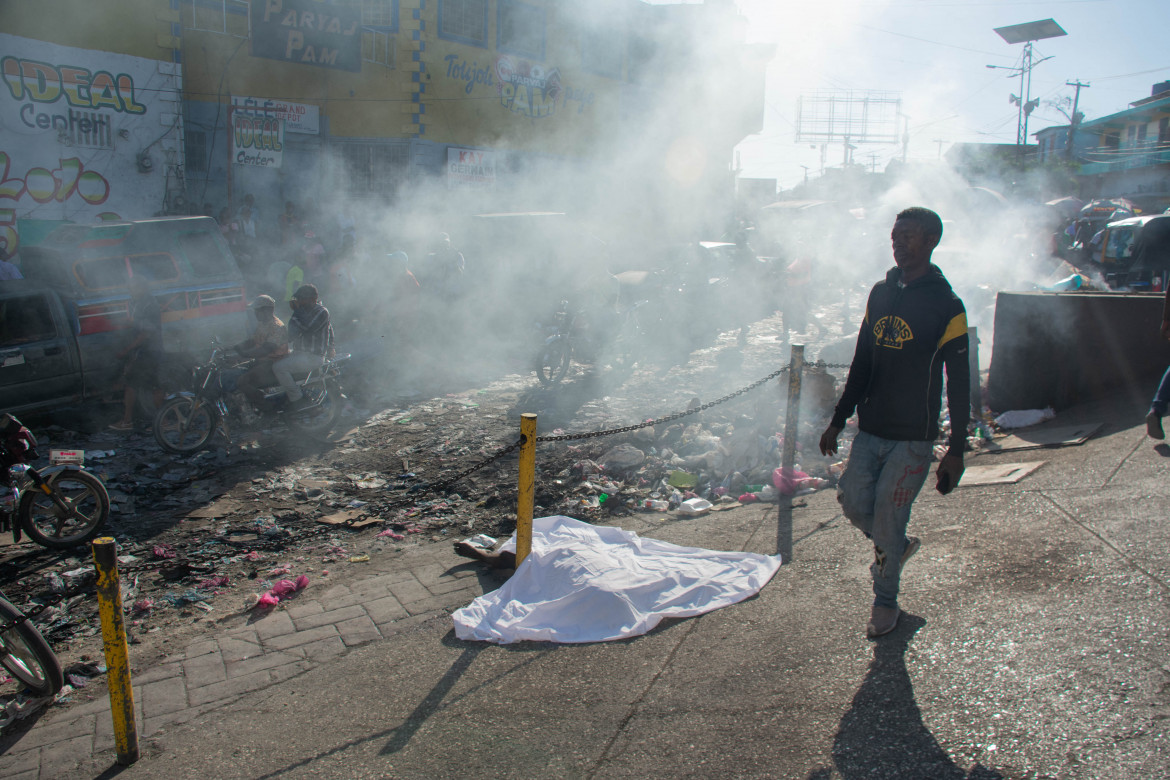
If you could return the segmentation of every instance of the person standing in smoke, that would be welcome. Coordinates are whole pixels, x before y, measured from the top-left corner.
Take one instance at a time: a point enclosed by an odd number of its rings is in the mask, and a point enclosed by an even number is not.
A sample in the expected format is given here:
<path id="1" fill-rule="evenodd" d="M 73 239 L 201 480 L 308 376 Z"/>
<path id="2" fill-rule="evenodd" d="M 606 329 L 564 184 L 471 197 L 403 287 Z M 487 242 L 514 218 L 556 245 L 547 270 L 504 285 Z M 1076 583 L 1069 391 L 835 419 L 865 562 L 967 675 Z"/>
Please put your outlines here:
<path id="1" fill-rule="evenodd" d="M 930 256 L 942 237 L 942 220 L 931 210 L 915 206 L 898 213 L 891 235 L 895 266 L 871 290 L 846 385 L 829 424 L 819 441 L 822 455 L 837 454 L 839 435 L 856 408 L 860 426 L 838 487 L 838 499 L 847 518 L 873 542 L 875 559 L 871 569 L 874 598 L 866 633 L 873 639 L 895 629 L 900 615 L 898 599 L 902 569 L 919 548 L 920 540 L 906 534 L 912 504 L 926 479 L 939 426 L 944 366 L 951 426 L 949 446 L 936 471 L 936 488 L 945 495 L 961 480 L 970 408 L 968 341 L 965 307 Z"/>
<path id="2" fill-rule="evenodd" d="M 112 430 L 128 432 L 134 430 L 134 412 L 140 389 L 151 392 L 155 406 L 161 405 L 164 399 L 160 383 L 159 367 L 164 356 L 161 315 L 161 308 L 150 291 L 148 283 L 140 277 L 133 277 L 129 286 L 131 297 L 129 311 L 133 336 L 129 344 L 117 353 L 117 357 L 125 361 L 123 372 L 123 415 L 119 421 L 109 426 Z"/>

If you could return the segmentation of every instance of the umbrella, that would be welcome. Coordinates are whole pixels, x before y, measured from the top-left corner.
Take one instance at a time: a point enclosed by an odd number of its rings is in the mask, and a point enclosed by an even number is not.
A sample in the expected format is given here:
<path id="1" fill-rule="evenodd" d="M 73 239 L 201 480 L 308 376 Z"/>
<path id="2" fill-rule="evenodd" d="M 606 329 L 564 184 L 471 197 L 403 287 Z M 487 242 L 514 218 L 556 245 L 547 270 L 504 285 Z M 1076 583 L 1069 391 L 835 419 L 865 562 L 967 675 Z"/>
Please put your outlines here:
<path id="1" fill-rule="evenodd" d="M 1118 211 L 1129 212 L 1124 216 L 1133 216 L 1136 211 L 1135 205 L 1130 201 L 1124 198 L 1105 199 L 1093 200 L 1081 209 L 1079 216 L 1092 219 L 1108 218 Z"/>
<path id="2" fill-rule="evenodd" d="M 1049 201 L 1045 205 L 1058 211 L 1062 216 L 1070 218 L 1074 217 L 1081 211 L 1084 206 L 1084 202 L 1074 197 L 1068 196 Z"/>

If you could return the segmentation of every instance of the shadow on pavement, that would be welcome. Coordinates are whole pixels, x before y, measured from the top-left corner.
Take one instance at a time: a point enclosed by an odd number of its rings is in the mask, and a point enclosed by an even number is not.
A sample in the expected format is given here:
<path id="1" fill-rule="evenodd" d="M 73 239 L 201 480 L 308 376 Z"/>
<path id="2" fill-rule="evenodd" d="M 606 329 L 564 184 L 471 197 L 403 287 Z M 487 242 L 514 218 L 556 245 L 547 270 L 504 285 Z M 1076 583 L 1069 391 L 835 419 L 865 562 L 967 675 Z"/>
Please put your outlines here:
<path id="1" fill-rule="evenodd" d="M 839 725 L 832 752 L 837 771 L 846 780 L 880 777 L 907 780 L 1003 780 L 1002 773 L 976 764 L 969 772 L 955 764 L 923 722 L 905 662 L 905 655 L 911 638 L 926 622 L 922 617 L 904 613 L 895 631 L 873 642 L 874 657 L 864 681 Z M 823 768 L 810 775 L 808 780 L 817 780 L 828 776 Z"/>

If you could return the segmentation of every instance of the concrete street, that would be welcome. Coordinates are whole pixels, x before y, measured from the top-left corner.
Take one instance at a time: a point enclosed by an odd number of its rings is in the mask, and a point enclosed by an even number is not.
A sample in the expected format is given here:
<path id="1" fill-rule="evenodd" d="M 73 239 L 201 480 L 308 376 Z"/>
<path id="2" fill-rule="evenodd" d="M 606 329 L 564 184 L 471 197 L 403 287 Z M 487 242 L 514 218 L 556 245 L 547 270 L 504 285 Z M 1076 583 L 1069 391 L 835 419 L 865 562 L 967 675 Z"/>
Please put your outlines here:
<path id="1" fill-rule="evenodd" d="M 623 525 L 646 536 L 713 549 L 782 552 L 786 563 L 758 598 L 694 619 L 673 622 L 634 640 L 578 646 L 544 644 L 486 645 L 455 640 L 448 613 L 499 582 L 439 544 L 372 561 L 369 577 L 349 586 L 307 591 L 264 618 L 227 623 L 221 637 L 196 642 L 135 678 L 142 758 L 121 773 L 115 766 L 106 700 L 50 708 L 28 729 L 0 741 L 0 775 L 10 778 L 171 777 L 264 778 L 622 777 L 867 778 L 1150 778 L 1170 776 L 1170 531 L 1164 515 L 1170 448 L 1146 438 L 1141 405 L 1120 402 L 1079 407 L 1059 415 L 1054 426 L 1100 420 L 1103 429 L 1085 445 L 976 455 L 967 466 L 1043 460 L 1043 467 L 1016 484 L 962 487 L 946 498 L 926 489 L 915 506 L 912 529 L 924 542 L 903 577 L 903 617 L 896 632 L 875 642 L 865 639 L 871 550 L 840 515 L 832 489 L 797 499 L 794 506 L 753 505 L 691 519 L 649 513 L 623 519 Z"/>

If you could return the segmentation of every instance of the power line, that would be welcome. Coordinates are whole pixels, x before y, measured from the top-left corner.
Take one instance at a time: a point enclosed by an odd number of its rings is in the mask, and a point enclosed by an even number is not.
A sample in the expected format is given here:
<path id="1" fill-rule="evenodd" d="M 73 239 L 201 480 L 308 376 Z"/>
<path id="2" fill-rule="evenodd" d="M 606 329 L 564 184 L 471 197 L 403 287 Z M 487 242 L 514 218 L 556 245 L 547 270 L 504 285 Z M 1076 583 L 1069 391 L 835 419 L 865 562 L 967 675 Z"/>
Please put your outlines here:
<path id="1" fill-rule="evenodd" d="M 971 52 L 983 54 L 990 56 L 1003 57 L 1008 56 L 1001 53 L 993 53 L 981 50 L 969 48 L 941 42 L 875 27 L 863 24 L 856 24 L 855 26 L 874 31 L 940 46 Z"/>

